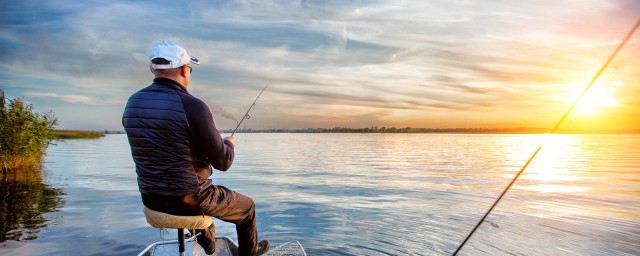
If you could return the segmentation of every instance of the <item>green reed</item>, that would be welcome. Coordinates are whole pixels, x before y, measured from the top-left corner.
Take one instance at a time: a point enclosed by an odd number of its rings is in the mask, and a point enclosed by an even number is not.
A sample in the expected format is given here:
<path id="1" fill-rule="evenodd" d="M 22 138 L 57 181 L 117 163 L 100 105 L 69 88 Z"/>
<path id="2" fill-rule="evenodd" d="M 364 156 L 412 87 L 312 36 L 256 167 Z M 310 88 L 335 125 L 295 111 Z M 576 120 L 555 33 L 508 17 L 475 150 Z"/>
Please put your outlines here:
<path id="1" fill-rule="evenodd" d="M 57 124 L 57 120 L 51 111 L 43 114 L 38 113 L 34 113 L 31 104 L 27 104 L 21 99 L 11 99 L 5 102 L 4 92 L 0 89 L 0 166 L 2 171 L 27 168 L 39 165 L 47 147 L 50 143 L 52 136 L 53 127 Z"/>

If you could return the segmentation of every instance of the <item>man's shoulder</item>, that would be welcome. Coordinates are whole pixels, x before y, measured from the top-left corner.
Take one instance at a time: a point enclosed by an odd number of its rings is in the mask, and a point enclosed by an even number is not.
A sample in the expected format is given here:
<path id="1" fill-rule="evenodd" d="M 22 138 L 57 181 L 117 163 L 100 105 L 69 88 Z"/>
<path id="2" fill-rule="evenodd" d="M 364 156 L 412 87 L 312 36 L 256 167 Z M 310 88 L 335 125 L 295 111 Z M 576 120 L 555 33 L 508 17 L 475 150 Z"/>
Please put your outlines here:
<path id="1" fill-rule="evenodd" d="M 147 92 L 149 91 L 149 87 L 151 87 L 151 85 L 142 88 L 130 95 L 128 99 L 129 101 L 134 100 L 139 98 Z"/>
<path id="2" fill-rule="evenodd" d="M 139 90 L 131 95 L 127 100 L 126 108 L 154 108 L 163 109 L 168 108 L 179 111 L 184 111 L 185 107 L 182 99 L 179 94 L 172 90 L 156 85 L 152 84 Z"/>
<path id="3" fill-rule="evenodd" d="M 169 88 L 152 83 L 152 84 L 140 89 L 134 93 L 130 96 L 130 99 L 140 98 L 159 97 L 164 97 L 161 95 L 166 94 L 172 94 L 176 95 L 179 94 Z"/>
<path id="4" fill-rule="evenodd" d="M 190 111 L 188 110 L 198 111 L 209 110 L 209 109 L 206 103 L 200 99 L 186 92 L 178 92 L 185 108 L 185 110 Z"/>
<path id="5" fill-rule="evenodd" d="M 158 87 L 157 85 L 152 83 L 152 84 L 146 86 L 140 89 L 131 95 L 132 96 L 143 94 L 149 92 L 158 91 Z"/>

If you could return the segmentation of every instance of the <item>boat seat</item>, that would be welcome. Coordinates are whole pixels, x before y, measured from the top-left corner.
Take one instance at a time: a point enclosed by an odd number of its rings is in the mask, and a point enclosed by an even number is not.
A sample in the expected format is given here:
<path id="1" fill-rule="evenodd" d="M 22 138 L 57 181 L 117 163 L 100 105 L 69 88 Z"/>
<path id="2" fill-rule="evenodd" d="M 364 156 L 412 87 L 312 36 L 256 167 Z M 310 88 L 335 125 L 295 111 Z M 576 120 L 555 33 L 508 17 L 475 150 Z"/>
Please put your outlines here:
<path id="1" fill-rule="evenodd" d="M 155 211 L 145 207 L 143 211 L 147 221 L 152 227 L 159 228 L 176 228 L 178 231 L 179 253 L 181 256 L 185 255 L 184 229 L 192 230 L 197 229 L 205 229 L 213 224 L 213 217 L 201 215 L 195 216 L 183 216 L 173 215 L 161 212 Z"/>
<path id="2" fill-rule="evenodd" d="M 150 225 L 156 228 L 169 228 L 186 229 L 190 230 L 195 229 L 205 229 L 209 227 L 213 222 L 213 218 L 210 216 L 199 215 L 197 216 L 183 216 L 173 215 L 161 212 L 155 211 L 145 207 L 143 210 L 147 221 Z"/>

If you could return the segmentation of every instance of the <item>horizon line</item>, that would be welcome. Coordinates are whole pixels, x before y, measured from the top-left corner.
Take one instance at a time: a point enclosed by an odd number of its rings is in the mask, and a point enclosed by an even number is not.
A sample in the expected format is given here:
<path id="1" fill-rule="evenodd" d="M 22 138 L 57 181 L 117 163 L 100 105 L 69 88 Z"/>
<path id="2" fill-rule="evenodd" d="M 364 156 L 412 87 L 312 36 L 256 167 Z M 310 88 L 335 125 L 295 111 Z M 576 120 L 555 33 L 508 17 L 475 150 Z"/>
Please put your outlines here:
<path id="1" fill-rule="evenodd" d="M 443 128 L 393 127 L 374 127 L 353 128 L 345 127 L 321 128 L 279 128 L 257 129 L 250 128 L 246 129 L 238 129 L 235 133 L 445 133 L 478 134 L 484 133 L 489 134 L 541 134 L 550 133 L 552 129 L 548 128 L 525 127 L 507 128 Z M 553 134 L 640 134 L 640 129 L 559 129 Z M 125 130 L 89 130 L 100 132 L 106 134 L 112 134 L 125 133 Z M 234 129 L 218 129 L 222 133 L 230 133 Z M 73 130 L 71 129 L 54 129 L 57 130 Z"/>

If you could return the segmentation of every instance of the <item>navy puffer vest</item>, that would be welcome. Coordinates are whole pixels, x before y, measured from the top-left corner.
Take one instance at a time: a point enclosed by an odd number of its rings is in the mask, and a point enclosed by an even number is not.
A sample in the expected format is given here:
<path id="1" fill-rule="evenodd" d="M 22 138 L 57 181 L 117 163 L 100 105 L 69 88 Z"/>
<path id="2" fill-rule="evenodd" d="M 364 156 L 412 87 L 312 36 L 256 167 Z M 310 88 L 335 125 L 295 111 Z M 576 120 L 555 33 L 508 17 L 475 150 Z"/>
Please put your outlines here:
<path id="1" fill-rule="evenodd" d="M 148 194 L 182 195 L 199 191 L 199 181 L 192 162 L 191 153 L 190 128 L 182 101 L 179 93 L 186 93 L 171 87 L 155 83 L 131 95 L 128 101 L 123 116 L 123 125 L 127 134 L 136 168 L 140 192 Z"/>

